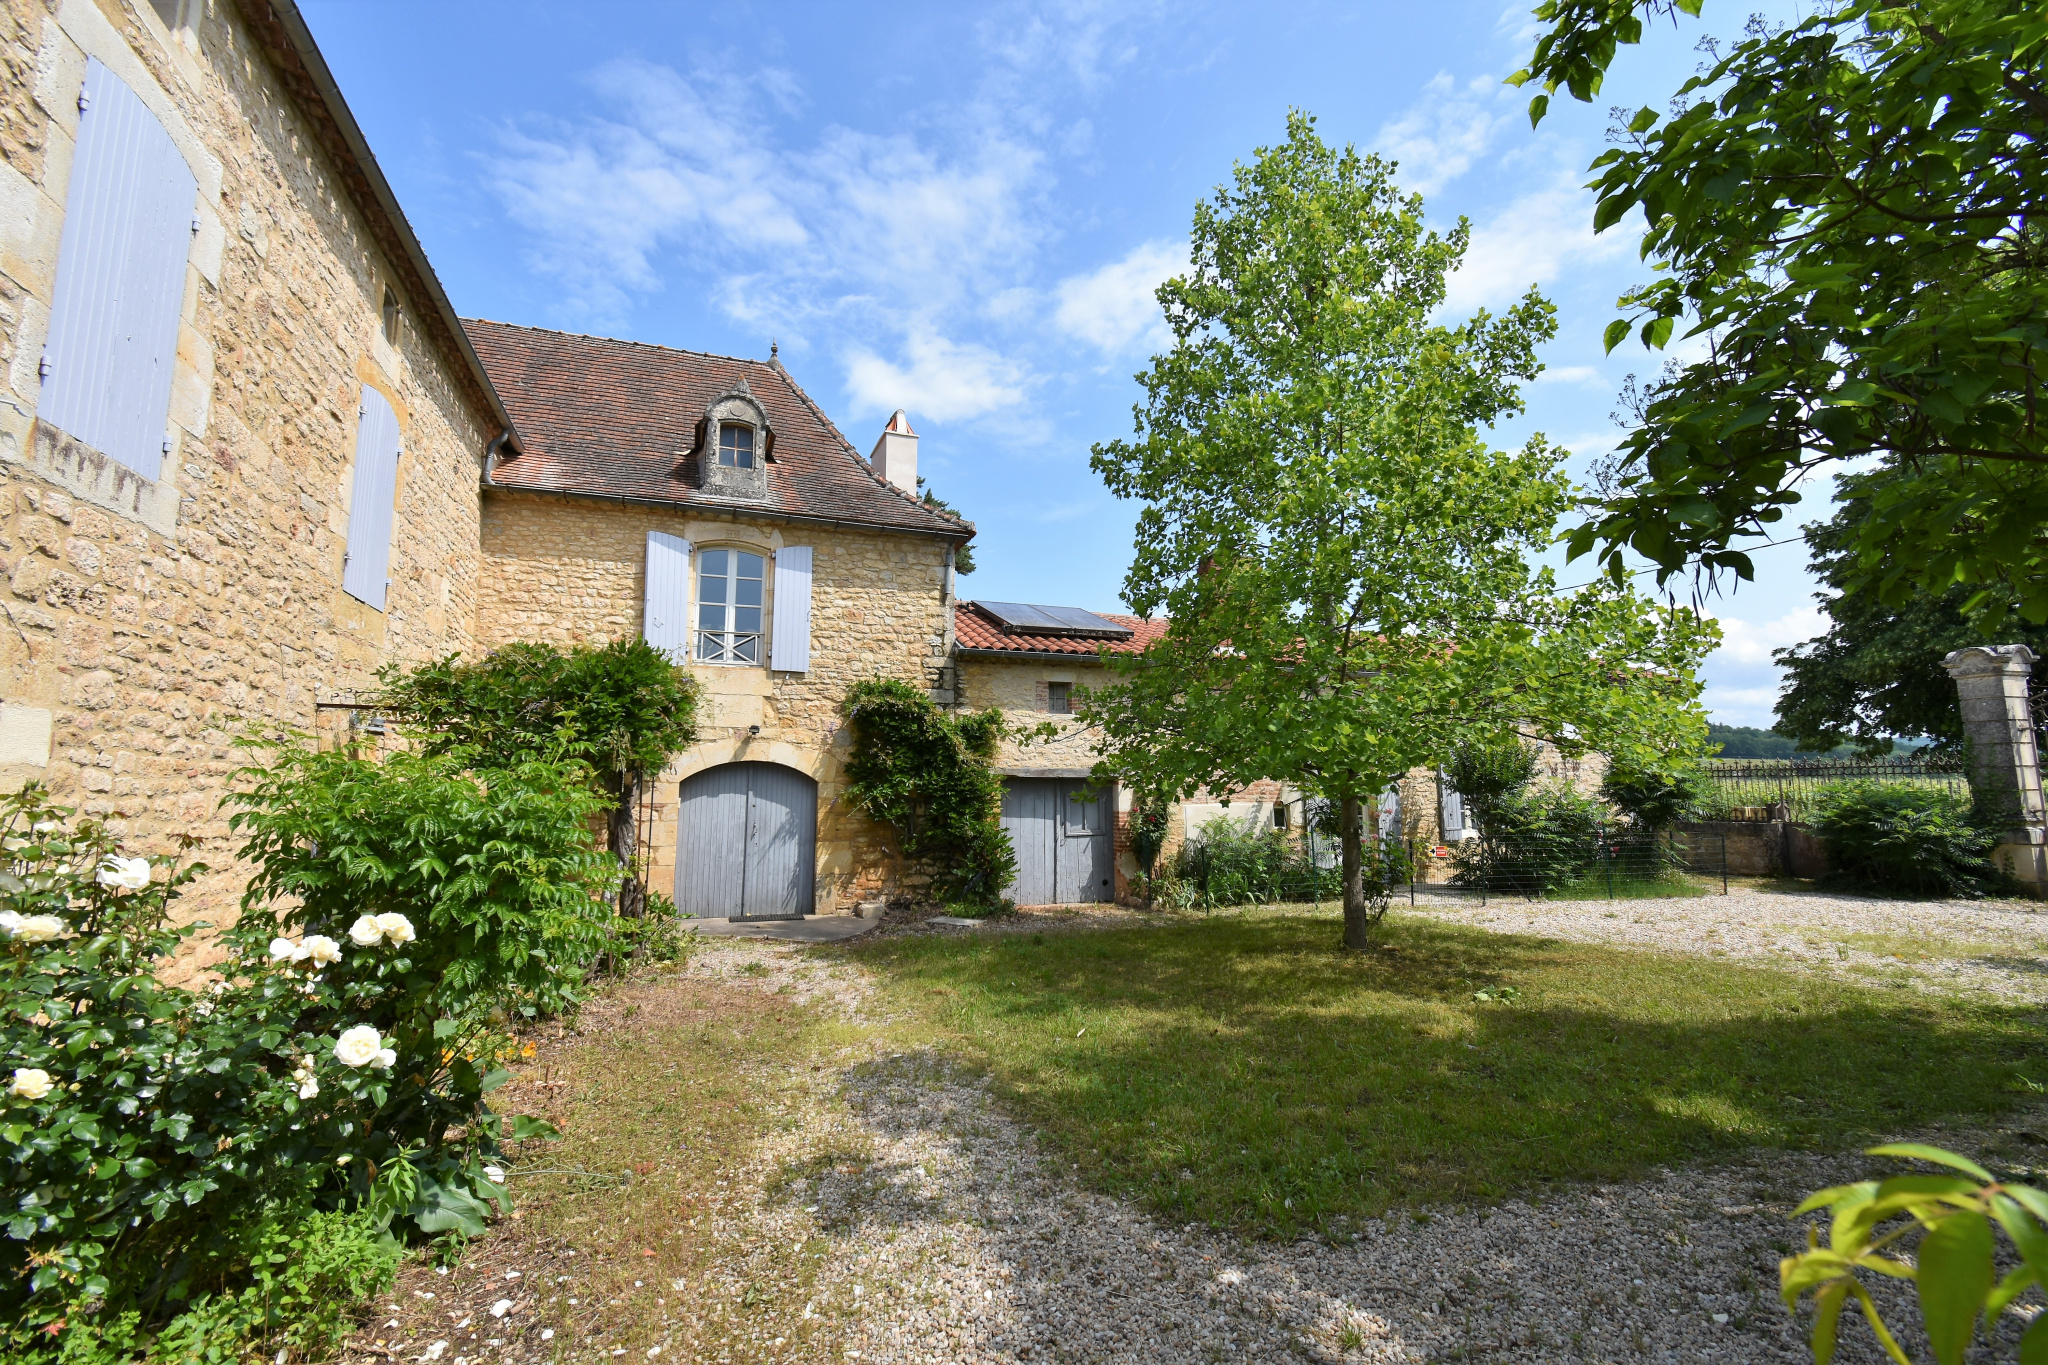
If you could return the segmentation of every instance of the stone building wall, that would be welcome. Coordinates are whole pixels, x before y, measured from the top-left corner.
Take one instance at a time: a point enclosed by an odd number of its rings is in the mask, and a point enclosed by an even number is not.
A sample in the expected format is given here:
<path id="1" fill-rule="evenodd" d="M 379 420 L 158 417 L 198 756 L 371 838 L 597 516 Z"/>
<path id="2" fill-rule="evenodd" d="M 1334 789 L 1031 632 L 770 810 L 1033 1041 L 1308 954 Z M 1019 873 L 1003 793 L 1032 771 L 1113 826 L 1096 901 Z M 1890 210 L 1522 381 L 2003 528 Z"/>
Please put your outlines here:
<path id="1" fill-rule="evenodd" d="M 226 0 L 195 0 L 191 27 L 168 31 L 148 3 L 5 0 L 0 20 L 0 557 L 1 779 L 40 778 L 146 850 L 166 851 L 177 834 L 197 834 L 210 864 L 230 862 L 220 798 L 237 757 L 229 742 L 241 729 L 314 728 L 317 706 L 368 685 L 385 660 L 419 660 L 474 643 L 479 457 L 494 430 L 476 386 L 408 324 L 391 346 L 380 325 L 385 287 L 395 287 L 408 318 L 424 317 L 429 301 L 408 296 L 300 111 Z M 152 108 L 200 183 L 162 474 L 149 482 L 34 419 L 86 57 L 98 57 Z M 403 429 L 387 609 L 377 612 L 341 592 L 360 390 L 368 384 L 389 398 Z M 199 890 L 198 905 L 233 893 L 241 877 L 226 868 Z"/>
<path id="2" fill-rule="evenodd" d="M 644 610 L 646 536 L 652 530 L 681 536 L 698 548 L 739 547 L 768 556 L 785 545 L 809 545 L 814 551 L 810 669 L 800 674 L 759 667 L 692 665 L 705 690 L 698 743 L 649 786 L 651 885 L 666 892 L 674 885 L 678 785 L 695 772 L 727 762 L 754 760 L 779 763 L 805 772 L 819 783 L 817 895 L 820 910 L 909 889 L 891 831 L 847 807 L 842 766 L 852 741 L 837 711 L 853 682 L 887 676 L 930 687 L 945 661 L 945 543 L 937 538 L 816 526 L 689 509 L 642 508 L 550 495 L 494 490 L 484 500 L 482 527 L 484 597 L 479 610 L 478 645 L 485 650 L 510 641 L 594 642 L 639 634 Z M 771 571 L 766 616 L 774 615 Z"/>

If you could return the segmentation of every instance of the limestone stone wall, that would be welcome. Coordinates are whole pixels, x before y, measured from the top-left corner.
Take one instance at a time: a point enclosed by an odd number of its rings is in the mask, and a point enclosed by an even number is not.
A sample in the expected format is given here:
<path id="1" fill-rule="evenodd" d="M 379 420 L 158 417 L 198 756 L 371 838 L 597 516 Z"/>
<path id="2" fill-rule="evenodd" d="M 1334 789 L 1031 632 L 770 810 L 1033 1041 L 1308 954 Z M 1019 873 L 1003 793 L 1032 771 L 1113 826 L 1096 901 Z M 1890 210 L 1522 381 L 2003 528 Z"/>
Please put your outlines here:
<path id="1" fill-rule="evenodd" d="M 381 330 L 384 289 L 394 287 L 408 319 L 424 316 L 428 301 L 407 296 L 300 111 L 226 0 L 197 0 L 191 26 L 168 31 L 149 3 L 5 0 L 0 15 L 0 605 L 0 779 L 44 778 L 62 798 L 110 819 L 136 847 L 163 852 L 177 834 L 199 834 L 209 863 L 228 863 L 220 796 L 237 758 L 229 742 L 240 729 L 314 728 L 317 704 L 350 697 L 387 660 L 416 660 L 473 645 L 480 452 L 494 432 L 476 388 L 408 321 L 390 345 Z M 34 418 L 86 57 L 98 57 L 152 108 L 194 171 L 199 187 L 162 476 L 148 482 Z M 378 388 L 398 413 L 403 433 L 387 608 L 379 613 L 340 591 L 361 391 Z M 232 894 L 240 878 L 224 869 L 197 901 Z M 48 752 L 33 741 L 40 715 Z"/>
<path id="2" fill-rule="evenodd" d="M 1081 691 L 1102 684 L 1108 672 L 1097 660 L 1084 656 L 1071 661 L 1015 661 L 970 656 L 958 659 L 959 701 L 966 710 L 998 709 L 1015 732 L 1050 724 L 1058 728 L 1057 737 L 1021 742 L 1013 737 L 1004 739 L 996 764 L 1001 772 L 1018 775 L 1082 775 L 1092 768 L 1098 757 L 1095 733 L 1072 714 L 1056 714 L 1049 711 L 1048 683 L 1068 683 L 1076 702 Z"/>
<path id="3" fill-rule="evenodd" d="M 930 688 L 945 662 L 945 543 L 937 538 L 805 525 L 685 509 L 644 508 L 497 489 L 485 496 L 482 519 L 483 586 L 478 635 L 481 649 L 524 638 L 573 644 L 639 634 L 644 609 L 646 536 L 652 530 L 681 536 L 699 548 L 736 547 L 769 556 L 787 544 L 814 549 L 810 668 L 803 673 L 771 672 L 767 667 L 691 666 L 705 689 L 700 742 L 649 785 L 651 885 L 666 891 L 674 885 L 678 788 L 692 773 L 727 762 L 757 760 L 798 768 L 819 782 L 818 909 L 917 889 L 902 869 L 892 832 L 850 809 L 844 798 L 843 764 L 851 743 L 837 709 L 854 681 L 889 676 Z M 771 571 L 766 615 L 773 620 Z"/>

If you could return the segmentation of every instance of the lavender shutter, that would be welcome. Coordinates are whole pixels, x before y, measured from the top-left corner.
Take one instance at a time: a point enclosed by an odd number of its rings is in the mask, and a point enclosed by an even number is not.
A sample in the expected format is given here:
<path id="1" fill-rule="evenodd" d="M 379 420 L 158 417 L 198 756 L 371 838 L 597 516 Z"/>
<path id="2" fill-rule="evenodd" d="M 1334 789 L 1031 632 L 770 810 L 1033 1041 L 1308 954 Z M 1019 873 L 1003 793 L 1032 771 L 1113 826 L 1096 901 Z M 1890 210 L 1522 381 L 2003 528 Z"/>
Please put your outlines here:
<path id="1" fill-rule="evenodd" d="M 688 605 L 691 552 L 690 541 L 662 532 L 647 533 L 643 637 L 678 665 L 688 662 Z"/>
<path id="2" fill-rule="evenodd" d="M 771 648 L 771 670 L 805 672 L 809 665 L 813 563 L 813 549 L 806 546 L 785 546 L 776 553 Z"/>
<path id="3" fill-rule="evenodd" d="M 394 517 L 396 463 L 400 452 L 400 432 L 397 417 L 384 395 L 366 386 L 362 394 L 343 579 L 345 592 L 379 611 L 385 608 Z"/>
<path id="4" fill-rule="evenodd" d="M 160 475 L 197 185 L 196 179 L 166 131 L 136 95 L 96 59 L 89 59 L 64 220 L 38 409 L 38 417 L 151 480 Z"/>

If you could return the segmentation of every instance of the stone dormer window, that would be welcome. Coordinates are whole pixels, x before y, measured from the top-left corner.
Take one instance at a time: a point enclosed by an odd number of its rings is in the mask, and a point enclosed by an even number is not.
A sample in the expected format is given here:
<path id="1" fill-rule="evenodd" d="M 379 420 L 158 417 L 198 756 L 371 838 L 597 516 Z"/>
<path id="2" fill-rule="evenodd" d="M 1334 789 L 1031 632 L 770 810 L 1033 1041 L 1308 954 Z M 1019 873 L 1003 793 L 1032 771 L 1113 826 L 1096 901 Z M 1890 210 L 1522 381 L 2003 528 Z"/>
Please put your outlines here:
<path id="1" fill-rule="evenodd" d="M 717 496 L 758 501 L 767 497 L 767 471 L 773 436 L 767 415 L 743 379 L 711 402 L 705 411 L 700 446 L 704 491 Z"/>

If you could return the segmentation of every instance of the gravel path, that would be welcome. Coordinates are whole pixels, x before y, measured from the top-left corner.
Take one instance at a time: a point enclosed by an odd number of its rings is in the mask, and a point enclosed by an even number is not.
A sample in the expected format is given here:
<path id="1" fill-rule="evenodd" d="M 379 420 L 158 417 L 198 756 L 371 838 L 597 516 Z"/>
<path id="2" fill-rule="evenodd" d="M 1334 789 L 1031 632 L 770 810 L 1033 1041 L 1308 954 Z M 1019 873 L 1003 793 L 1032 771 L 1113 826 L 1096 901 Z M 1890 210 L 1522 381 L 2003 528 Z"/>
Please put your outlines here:
<path id="1" fill-rule="evenodd" d="M 350 1360 L 435 1360 L 440 1365 L 637 1360 L 888 1362 L 893 1365 L 1005 1362 L 1488 1362 L 1808 1362 L 1799 1324 L 1776 1302 L 1777 1260 L 1805 1235 L 1787 1216 L 1804 1192 L 1872 1174 L 1875 1163 L 1855 1155 L 1759 1154 L 1749 1161 L 1481 1208 L 1394 1213 L 1331 1241 L 1262 1244 L 1169 1224 L 1081 1187 L 1068 1167 L 995 1104 L 986 1083 L 930 1052 L 893 1043 L 888 1008 L 863 971 L 839 955 L 750 940 L 716 940 L 693 953 L 688 975 L 737 991 L 764 991 L 812 1003 L 864 1027 L 861 1042 L 806 1066 L 766 1068 L 749 1082 L 774 1099 L 780 1127 L 753 1151 L 737 1152 L 702 1199 L 717 1249 L 705 1273 L 664 1287 L 663 1347 L 626 1353 L 611 1330 L 541 1336 L 542 1304 L 524 1329 L 485 1314 L 514 1284 L 565 1285 L 576 1264 L 544 1248 L 479 1242 L 453 1276 L 410 1271 L 390 1306 L 439 1290 L 438 1310 L 469 1303 L 488 1340 L 457 1334 L 436 1354 L 411 1320 L 373 1323 Z M 1429 912 L 1498 929 L 1772 960 L 1836 973 L 1863 960 L 1834 952 L 1840 933 L 1926 934 L 1926 916 L 1940 913 L 1944 933 L 2020 957 L 2041 952 L 2043 919 L 2001 907 L 1927 907 L 1840 898 L 1743 894 L 1738 898 L 1626 903 L 1615 919 L 1604 905 L 1455 907 Z M 1910 1135 L 2048 1166 L 2048 1108 L 2014 1116 L 1987 1132 Z M 1905 966 L 1935 988 L 2035 994 L 2038 979 L 2017 968 L 1933 959 Z M 1863 1325 L 1850 1323 L 1837 1360 L 1874 1365 L 1884 1359 Z M 1972 1361 L 2010 1360 L 2021 1324 L 2008 1320 Z M 1918 1319 L 1896 1287 L 1880 1289 L 1895 1328 Z M 688 1353 L 715 1322 L 718 1354 Z M 950 932 L 905 922 L 893 932 Z M 1080 926 L 1135 919 L 1094 914 Z"/>
<path id="2" fill-rule="evenodd" d="M 1484 907 L 1463 896 L 1423 888 L 1414 912 L 1498 931 L 1761 961 L 1865 981 L 1887 979 L 1934 991 L 1965 991 L 2031 1001 L 2048 1001 L 2048 914 L 2034 901 L 1913 902 L 1802 891 L 1762 890 L 1737 886 L 1729 894 L 1677 899 L 1572 902 L 1493 899 Z"/>

